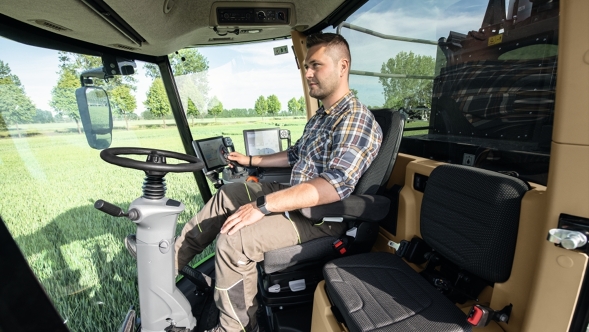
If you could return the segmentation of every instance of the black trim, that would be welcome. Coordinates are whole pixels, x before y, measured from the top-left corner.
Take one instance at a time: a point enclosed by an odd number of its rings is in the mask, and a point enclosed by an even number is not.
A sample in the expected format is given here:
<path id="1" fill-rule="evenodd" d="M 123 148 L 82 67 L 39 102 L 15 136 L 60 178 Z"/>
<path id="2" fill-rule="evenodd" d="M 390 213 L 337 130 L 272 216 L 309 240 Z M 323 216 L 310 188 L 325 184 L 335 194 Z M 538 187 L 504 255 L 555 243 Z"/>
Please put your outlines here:
<path id="1" fill-rule="evenodd" d="M 197 157 L 192 145 L 193 138 L 190 129 L 188 121 L 182 105 L 168 56 L 162 58 L 163 61 L 157 63 L 160 69 L 161 75 L 175 120 L 186 154 Z M 212 195 L 205 176 L 202 171 L 193 172 L 193 173 L 204 203 L 208 202 L 212 196 Z"/>
<path id="2" fill-rule="evenodd" d="M 335 28 L 339 24 L 344 21 L 366 3 L 369 0 L 345 0 L 339 7 L 320 22 L 314 26 L 304 31 L 305 34 L 308 35 L 320 32 L 327 27 L 331 25 Z"/>
<path id="3" fill-rule="evenodd" d="M 69 332 L 67 327 L 28 264 L 25 258 L 1 217 L 0 218 L 0 272 L 0 319 L 0 331 L 38 331 Z"/>

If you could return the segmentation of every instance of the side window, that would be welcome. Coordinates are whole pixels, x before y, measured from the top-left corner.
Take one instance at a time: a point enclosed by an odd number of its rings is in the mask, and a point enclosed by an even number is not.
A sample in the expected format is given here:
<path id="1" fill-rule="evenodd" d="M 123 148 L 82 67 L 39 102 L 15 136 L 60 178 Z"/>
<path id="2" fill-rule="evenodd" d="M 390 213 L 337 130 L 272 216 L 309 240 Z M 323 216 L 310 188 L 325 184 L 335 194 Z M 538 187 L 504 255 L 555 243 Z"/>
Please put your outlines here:
<path id="1" fill-rule="evenodd" d="M 523 1 L 468 1 L 427 3 L 423 1 L 408 2 L 371 0 L 336 29 L 350 42 L 352 54 L 351 86 L 361 101 L 370 108 L 385 108 L 402 109 L 409 117 L 401 147 L 401 152 L 451 163 L 463 164 L 516 174 L 526 180 L 546 185 L 554 114 L 558 41 L 558 4 Z"/>

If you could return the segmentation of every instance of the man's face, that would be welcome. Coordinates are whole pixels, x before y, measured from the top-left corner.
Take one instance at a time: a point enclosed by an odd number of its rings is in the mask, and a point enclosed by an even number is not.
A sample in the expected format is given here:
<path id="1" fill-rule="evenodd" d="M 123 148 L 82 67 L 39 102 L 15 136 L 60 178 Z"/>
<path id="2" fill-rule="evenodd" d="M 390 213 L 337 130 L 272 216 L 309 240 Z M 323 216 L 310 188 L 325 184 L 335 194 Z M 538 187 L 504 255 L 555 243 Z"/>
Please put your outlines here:
<path id="1" fill-rule="evenodd" d="M 324 99 L 334 92 L 339 87 L 341 76 L 338 67 L 338 63 L 334 61 L 324 45 L 317 45 L 308 49 L 308 50 L 304 66 L 306 70 L 305 76 L 309 87 L 309 96 L 322 100 Z"/>

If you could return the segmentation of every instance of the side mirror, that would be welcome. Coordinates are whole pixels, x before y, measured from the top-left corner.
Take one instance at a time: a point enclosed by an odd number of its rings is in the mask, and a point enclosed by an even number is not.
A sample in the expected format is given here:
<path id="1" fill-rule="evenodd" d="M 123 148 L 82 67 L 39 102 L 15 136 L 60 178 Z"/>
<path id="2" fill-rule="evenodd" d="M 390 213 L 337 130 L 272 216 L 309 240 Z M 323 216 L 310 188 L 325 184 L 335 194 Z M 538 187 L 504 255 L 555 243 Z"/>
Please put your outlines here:
<path id="1" fill-rule="evenodd" d="M 112 140 L 112 133 L 113 123 L 111 109 L 108 96 L 105 90 L 99 87 L 88 86 L 77 89 L 75 93 L 81 120 L 89 146 L 95 149 L 104 149 L 110 147 Z"/>

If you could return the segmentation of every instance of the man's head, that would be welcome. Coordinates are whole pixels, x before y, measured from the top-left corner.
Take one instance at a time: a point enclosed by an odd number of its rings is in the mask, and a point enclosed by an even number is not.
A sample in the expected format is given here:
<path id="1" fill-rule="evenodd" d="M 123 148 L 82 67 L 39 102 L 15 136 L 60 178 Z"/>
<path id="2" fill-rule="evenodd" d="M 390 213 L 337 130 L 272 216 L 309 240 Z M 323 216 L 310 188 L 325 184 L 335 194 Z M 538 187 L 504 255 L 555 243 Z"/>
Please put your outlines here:
<path id="1" fill-rule="evenodd" d="M 306 77 L 309 87 L 309 91 L 311 96 L 320 100 L 328 107 L 349 91 L 348 81 L 351 59 L 348 42 L 341 35 L 330 33 L 318 33 L 307 37 L 306 44 L 308 52 L 305 61 Z"/>

